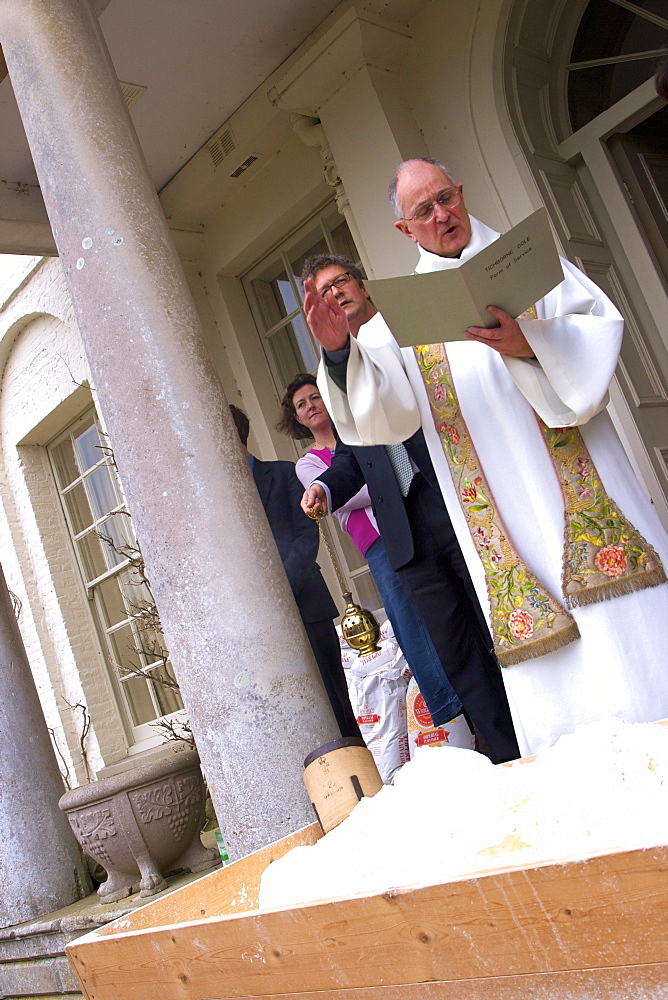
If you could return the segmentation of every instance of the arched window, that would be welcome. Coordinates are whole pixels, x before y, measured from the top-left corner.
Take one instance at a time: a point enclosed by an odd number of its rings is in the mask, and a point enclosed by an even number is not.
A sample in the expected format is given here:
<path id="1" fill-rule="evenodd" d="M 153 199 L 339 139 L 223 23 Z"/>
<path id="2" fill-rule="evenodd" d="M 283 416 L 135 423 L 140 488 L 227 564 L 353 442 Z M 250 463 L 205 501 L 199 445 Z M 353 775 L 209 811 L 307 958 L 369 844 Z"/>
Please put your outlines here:
<path id="1" fill-rule="evenodd" d="M 568 105 L 572 129 L 576 131 L 631 92 L 652 74 L 658 61 L 668 55 L 668 20 L 665 0 L 643 0 L 634 3 L 629 0 L 590 0 L 583 14 L 574 42 L 568 67 Z"/>

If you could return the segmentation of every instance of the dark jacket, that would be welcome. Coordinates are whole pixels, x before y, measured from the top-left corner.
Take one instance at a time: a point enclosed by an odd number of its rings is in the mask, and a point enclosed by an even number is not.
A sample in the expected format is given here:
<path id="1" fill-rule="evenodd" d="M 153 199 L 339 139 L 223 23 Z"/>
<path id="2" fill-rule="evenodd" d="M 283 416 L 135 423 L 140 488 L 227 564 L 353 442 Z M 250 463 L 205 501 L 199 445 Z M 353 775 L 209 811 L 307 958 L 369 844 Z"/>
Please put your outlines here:
<path id="1" fill-rule="evenodd" d="M 308 623 L 335 618 L 339 613 L 323 578 L 316 560 L 319 546 L 319 534 L 316 522 L 303 513 L 300 506 L 303 488 L 296 475 L 294 465 L 285 461 L 264 462 L 254 458 L 253 475 L 279 553 L 303 621 Z"/>
<path id="2" fill-rule="evenodd" d="M 331 493 L 333 510 L 337 510 L 366 483 L 368 487 L 379 530 L 388 553 L 392 568 L 396 571 L 412 559 L 414 551 L 412 531 L 403 500 L 386 449 L 382 446 L 355 447 L 344 444 L 338 437 L 331 467 L 320 475 L 319 479 L 327 485 Z M 422 429 L 404 443 L 410 457 L 427 481 L 441 497 L 436 476 Z"/>

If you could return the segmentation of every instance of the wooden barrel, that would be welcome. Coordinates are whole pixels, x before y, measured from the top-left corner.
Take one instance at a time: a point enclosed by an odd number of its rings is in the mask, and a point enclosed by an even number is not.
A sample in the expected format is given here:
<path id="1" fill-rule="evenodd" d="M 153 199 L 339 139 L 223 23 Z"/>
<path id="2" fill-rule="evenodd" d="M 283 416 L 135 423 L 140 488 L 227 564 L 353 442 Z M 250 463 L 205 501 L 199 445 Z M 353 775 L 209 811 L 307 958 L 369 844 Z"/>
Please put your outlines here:
<path id="1" fill-rule="evenodd" d="M 304 781 L 317 818 L 324 833 L 328 832 L 343 821 L 362 797 L 372 797 L 381 788 L 383 783 L 372 755 L 361 738 L 350 737 L 332 741 L 317 748 L 308 755 L 304 762 Z"/>

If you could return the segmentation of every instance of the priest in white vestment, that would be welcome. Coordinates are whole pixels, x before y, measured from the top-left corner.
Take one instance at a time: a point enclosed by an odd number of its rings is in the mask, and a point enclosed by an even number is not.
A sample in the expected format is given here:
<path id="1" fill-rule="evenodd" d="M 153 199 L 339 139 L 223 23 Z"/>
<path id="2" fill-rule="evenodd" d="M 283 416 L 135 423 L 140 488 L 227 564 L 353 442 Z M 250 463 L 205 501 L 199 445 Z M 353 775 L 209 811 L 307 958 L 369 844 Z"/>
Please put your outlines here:
<path id="1" fill-rule="evenodd" d="M 609 497 L 646 543 L 651 558 L 668 566 L 668 538 L 633 472 L 605 408 L 621 342 L 624 321 L 609 299 L 577 268 L 564 259 L 564 281 L 536 304 L 536 318 L 515 320 L 499 309 L 489 308 L 500 324 L 495 329 L 469 328 L 470 342 L 449 343 L 446 352 L 462 418 L 503 526 L 521 562 L 555 601 L 565 605 L 563 588 L 565 501 L 557 470 L 536 416 L 549 428 L 580 427 L 585 449 Z M 668 717 L 668 586 L 665 582 L 569 609 L 580 636 L 553 651 L 504 667 L 503 675 L 519 744 L 523 754 L 536 753 L 579 725 L 613 714 L 633 723 Z M 322 298 L 306 282 L 305 310 L 312 330 L 331 360 L 347 357 L 346 393 L 335 384 L 326 364 L 321 365 L 318 385 L 343 441 L 351 445 L 398 444 L 405 441 L 422 426 L 448 511 L 483 608 L 490 609 L 485 571 L 450 470 L 414 349 L 400 349 L 379 313 L 350 338 L 336 303 Z M 419 272 L 455 267 L 498 238 L 498 234 L 467 214 L 460 187 L 434 161 L 414 160 L 402 165 L 390 193 L 401 217 L 395 225 L 420 247 Z M 611 577 L 617 570 L 602 568 Z"/>

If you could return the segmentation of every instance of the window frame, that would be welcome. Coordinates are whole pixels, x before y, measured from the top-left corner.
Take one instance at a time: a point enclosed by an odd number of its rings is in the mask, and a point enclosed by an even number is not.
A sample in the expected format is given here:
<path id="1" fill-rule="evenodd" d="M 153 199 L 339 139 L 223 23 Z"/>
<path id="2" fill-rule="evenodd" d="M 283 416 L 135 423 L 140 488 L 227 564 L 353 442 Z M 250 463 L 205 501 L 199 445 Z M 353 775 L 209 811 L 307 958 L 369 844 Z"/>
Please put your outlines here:
<path id="1" fill-rule="evenodd" d="M 340 213 L 334 200 L 329 199 L 272 247 L 250 268 L 241 277 L 241 282 L 260 339 L 267 364 L 280 397 L 286 380 L 284 373 L 280 371 L 269 343 L 270 339 L 297 319 L 302 322 L 312 349 L 314 364 L 310 365 L 302 353 L 302 365 L 299 370 L 316 371 L 320 354 L 319 345 L 308 329 L 302 307 L 303 299 L 301 283 L 293 272 L 290 250 L 304 241 L 310 230 L 319 230 L 320 238 L 325 241 L 328 253 L 339 253 L 334 241 L 333 233 L 339 225 L 347 223 Z M 263 310 L 254 288 L 254 282 L 260 280 L 261 276 L 280 262 L 286 275 L 296 306 L 274 323 L 267 324 L 263 315 Z M 299 343 L 291 346 L 299 351 Z M 358 257 L 354 262 L 362 267 Z M 351 245 L 355 244 L 350 232 Z"/>
<path id="2" fill-rule="evenodd" d="M 167 660 L 161 656 L 151 659 L 147 650 L 137 651 L 139 674 L 129 672 L 125 676 L 115 658 L 112 636 L 129 626 L 139 645 L 141 641 L 139 623 L 142 617 L 141 612 L 133 614 L 128 605 L 129 597 L 125 594 L 120 581 L 124 573 L 131 572 L 134 564 L 131 556 L 114 550 L 117 557 L 109 557 L 106 571 L 90 576 L 84 561 L 79 543 L 87 536 L 95 534 L 101 543 L 105 524 L 118 515 L 127 517 L 125 534 L 129 546 L 139 552 L 136 536 L 109 440 L 94 405 L 91 405 L 57 434 L 46 446 L 48 461 L 82 588 L 89 606 L 102 659 L 107 669 L 131 754 L 162 744 L 166 739 L 159 729 L 160 721 L 186 722 L 184 707 L 163 714 L 154 687 L 161 682 L 150 680 L 150 673 L 165 667 L 173 673 L 167 649 Z M 109 468 L 113 491 L 120 502 L 97 516 L 86 482 L 97 470 L 104 467 Z M 131 680 L 141 679 L 142 674 L 146 679 L 146 690 L 156 716 L 144 722 L 135 723 L 127 686 Z M 97 430 L 101 454 L 100 459 L 82 471 L 79 452 L 75 444 L 76 432 L 94 426 Z M 93 521 L 81 530 L 76 530 L 66 498 L 79 486 L 83 488 Z M 113 579 L 118 580 L 118 596 L 125 609 L 125 618 L 108 625 L 101 589 L 104 584 Z M 56 457 L 56 449 L 69 439 L 78 475 L 64 486 Z M 100 545 L 103 556 L 107 549 Z M 177 688 L 177 694 L 182 707 L 182 700 Z"/>
<path id="3" fill-rule="evenodd" d="M 304 313 L 301 283 L 292 270 L 291 249 L 303 244 L 310 231 L 319 232 L 329 254 L 343 252 L 335 243 L 333 234 L 340 225 L 345 224 L 351 247 L 355 246 L 354 237 L 334 200 L 330 198 L 266 251 L 240 278 L 278 399 L 282 398 L 285 386 L 292 379 L 280 371 L 268 342 L 270 337 L 290 324 L 296 316 L 301 318 L 312 346 L 315 363 L 310 367 L 305 359 L 298 371 L 316 372 L 320 354 L 320 346 L 308 329 Z M 341 531 L 336 518 L 326 518 L 322 526 L 345 578 L 350 581 L 358 601 L 366 607 L 379 608 L 382 602 L 367 563 L 347 534 Z M 269 271 L 275 270 L 280 261 L 288 279 L 297 307 L 273 324 L 265 325 L 260 304 L 256 299 L 253 282 Z M 311 446 L 310 442 L 292 441 L 294 458 L 300 458 Z M 364 268 L 355 247 L 354 261 L 364 274 Z M 299 347 L 293 343 L 293 352 Z M 316 234 L 313 243 L 319 240 Z"/>
<path id="4" fill-rule="evenodd" d="M 574 122 L 571 104 L 571 100 L 573 96 L 574 76 L 578 71 L 607 66 L 612 67 L 627 63 L 644 63 L 651 60 L 653 64 L 649 69 L 648 75 L 653 76 L 656 62 L 668 55 L 668 47 L 645 48 L 638 51 L 615 53 L 588 59 L 584 58 L 573 59 L 573 51 L 578 43 L 578 38 L 582 25 L 590 6 L 591 0 L 587 0 L 583 6 L 574 29 L 565 66 L 564 108 L 562 114 L 562 141 L 588 128 L 612 108 L 619 104 L 637 89 L 633 87 L 624 94 L 612 100 L 596 114 L 579 124 Z M 631 0 L 601 0 L 621 9 L 663 30 L 668 32 L 668 18 L 647 10 Z"/>

